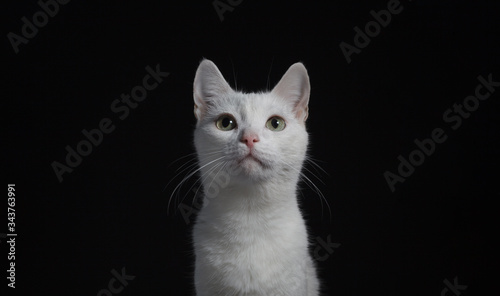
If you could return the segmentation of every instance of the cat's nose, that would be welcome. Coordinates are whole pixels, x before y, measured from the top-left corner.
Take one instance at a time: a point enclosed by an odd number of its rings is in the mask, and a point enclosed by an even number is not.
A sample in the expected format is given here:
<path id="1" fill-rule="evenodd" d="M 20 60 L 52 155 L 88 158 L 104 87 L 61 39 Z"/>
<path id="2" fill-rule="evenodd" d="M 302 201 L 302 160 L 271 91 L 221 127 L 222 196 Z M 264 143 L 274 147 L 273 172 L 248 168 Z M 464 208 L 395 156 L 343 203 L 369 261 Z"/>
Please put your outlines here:
<path id="1" fill-rule="evenodd" d="M 247 134 L 245 133 L 242 137 L 240 141 L 243 143 L 245 143 L 247 147 L 252 148 L 256 142 L 259 142 L 259 138 L 256 134 L 250 133 L 252 134 Z"/>

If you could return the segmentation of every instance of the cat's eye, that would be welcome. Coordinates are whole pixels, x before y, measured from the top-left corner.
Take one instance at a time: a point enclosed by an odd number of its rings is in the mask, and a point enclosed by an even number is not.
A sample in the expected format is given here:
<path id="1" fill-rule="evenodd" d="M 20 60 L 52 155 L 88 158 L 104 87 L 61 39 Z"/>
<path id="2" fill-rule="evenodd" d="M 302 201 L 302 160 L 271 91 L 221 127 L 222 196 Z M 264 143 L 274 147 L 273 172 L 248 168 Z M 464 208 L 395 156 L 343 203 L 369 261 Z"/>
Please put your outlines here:
<path id="1" fill-rule="evenodd" d="M 278 116 L 273 116 L 266 122 L 266 126 L 269 130 L 274 131 L 282 131 L 286 126 L 285 120 L 282 118 Z"/>
<path id="2" fill-rule="evenodd" d="M 217 119 L 216 123 L 216 127 L 220 130 L 224 131 L 228 131 L 233 129 L 236 128 L 236 121 L 233 116 L 232 116 L 228 114 L 223 114 Z"/>

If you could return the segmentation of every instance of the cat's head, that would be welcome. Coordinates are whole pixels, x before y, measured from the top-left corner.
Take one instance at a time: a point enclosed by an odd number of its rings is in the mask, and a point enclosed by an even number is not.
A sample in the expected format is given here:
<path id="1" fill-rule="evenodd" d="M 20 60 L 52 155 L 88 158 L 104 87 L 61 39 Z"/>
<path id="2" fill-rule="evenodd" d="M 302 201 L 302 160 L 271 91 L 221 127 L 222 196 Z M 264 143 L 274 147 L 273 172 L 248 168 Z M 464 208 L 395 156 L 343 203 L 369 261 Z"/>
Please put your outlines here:
<path id="1" fill-rule="evenodd" d="M 272 91 L 264 93 L 244 93 L 233 90 L 226 81 L 214 63 L 209 60 L 203 60 L 198 67 L 194 82 L 194 111 L 197 121 L 194 139 L 199 161 L 202 181 L 210 175 L 224 174 L 230 183 L 240 182 L 251 183 L 269 180 L 297 179 L 307 150 L 308 138 L 305 126 L 305 121 L 308 115 L 308 105 L 310 89 L 308 74 L 303 64 L 297 63 L 292 65 Z"/>

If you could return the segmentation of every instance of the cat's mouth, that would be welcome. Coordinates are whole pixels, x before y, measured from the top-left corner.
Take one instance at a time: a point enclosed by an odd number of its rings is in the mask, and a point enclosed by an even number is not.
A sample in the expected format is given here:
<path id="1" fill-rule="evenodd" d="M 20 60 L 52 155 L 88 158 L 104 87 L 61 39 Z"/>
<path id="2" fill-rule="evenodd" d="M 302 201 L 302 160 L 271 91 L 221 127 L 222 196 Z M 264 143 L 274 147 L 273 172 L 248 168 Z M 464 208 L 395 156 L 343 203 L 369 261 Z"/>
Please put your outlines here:
<path id="1" fill-rule="evenodd" d="M 238 162 L 240 165 L 244 163 L 245 162 L 254 162 L 258 164 L 263 167 L 267 166 L 261 161 L 261 160 L 251 153 L 248 153 L 248 154 L 239 160 Z"/>

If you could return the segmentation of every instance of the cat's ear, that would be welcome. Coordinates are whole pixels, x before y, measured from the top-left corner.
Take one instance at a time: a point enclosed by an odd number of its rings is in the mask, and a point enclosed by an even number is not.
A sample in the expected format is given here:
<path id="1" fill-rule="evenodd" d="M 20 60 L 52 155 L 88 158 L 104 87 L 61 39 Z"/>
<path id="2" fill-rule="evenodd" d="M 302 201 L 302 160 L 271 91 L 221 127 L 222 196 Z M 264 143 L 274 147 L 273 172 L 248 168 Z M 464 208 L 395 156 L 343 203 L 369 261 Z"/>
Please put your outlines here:
<path id="1" fill-rule="evenodd" d="M 310 93 L 310 86 L 308 74 L 306 69 L 302 63 L 294 63 L 287 71 L 275 87 L 273 88 L 272 93 L 293 102 L 295 115 L 300 122 L 305 122 L 308 116 L 308 105 Z"/>
<path id="2" fill-rule="evenodd" d="M 215 64 L 211 60 L 203 59 L 196 72 L 193 86 L 194 106 L 194 113 L 196 118 L 200 120 L 206 111 L 209 105 L 213 104 L 213 100 L 220 96 L 232 91 L 232 90 Z"/>

